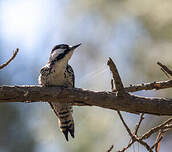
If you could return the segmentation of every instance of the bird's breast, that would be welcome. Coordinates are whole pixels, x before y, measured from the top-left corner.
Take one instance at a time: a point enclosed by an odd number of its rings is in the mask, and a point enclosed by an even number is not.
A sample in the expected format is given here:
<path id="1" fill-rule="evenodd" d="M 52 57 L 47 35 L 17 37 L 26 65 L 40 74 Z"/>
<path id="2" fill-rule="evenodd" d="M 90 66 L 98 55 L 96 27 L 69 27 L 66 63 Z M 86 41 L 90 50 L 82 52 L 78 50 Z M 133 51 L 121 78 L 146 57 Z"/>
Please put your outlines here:
<path id="1" fill-rule="evenodd" d="M 52 69 L 51 74 L 49 76 L 49 80 L 48 81 L 49 85 L 65 85 L 66 81 L 64 71 L 63 70 L 56 72 L 56 70 L 54 69 Z"/>

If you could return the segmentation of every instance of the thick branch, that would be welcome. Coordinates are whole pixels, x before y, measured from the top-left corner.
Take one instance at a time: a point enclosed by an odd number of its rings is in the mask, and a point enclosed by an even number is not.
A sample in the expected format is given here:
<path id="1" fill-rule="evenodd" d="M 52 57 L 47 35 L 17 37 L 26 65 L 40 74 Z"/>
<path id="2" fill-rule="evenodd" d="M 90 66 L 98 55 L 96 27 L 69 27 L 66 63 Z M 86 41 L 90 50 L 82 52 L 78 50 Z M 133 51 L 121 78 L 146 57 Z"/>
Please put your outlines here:
<path id="1" fill-rule="evenodd" d="M 155 98 L 141 97 L 133 95 L 129 95 L 121 97 L 117 97 L 115 93 L 107 92 L 98 92 L 80 89 L 78 88 L 72 88 L 52 87 L 30 86 L 0 86 L 0 102 L 24 102 L 28 101 L 35 102 L 41 101 L 62 102 L 70 102 L 74 104 L 72 105 L 83 104 L 93 106 L 98 106 L 104 108 L 129 112 L 134 113 L 145 113 L 159 115 L 172 115 L 172 99 L 160 98 Z"/>

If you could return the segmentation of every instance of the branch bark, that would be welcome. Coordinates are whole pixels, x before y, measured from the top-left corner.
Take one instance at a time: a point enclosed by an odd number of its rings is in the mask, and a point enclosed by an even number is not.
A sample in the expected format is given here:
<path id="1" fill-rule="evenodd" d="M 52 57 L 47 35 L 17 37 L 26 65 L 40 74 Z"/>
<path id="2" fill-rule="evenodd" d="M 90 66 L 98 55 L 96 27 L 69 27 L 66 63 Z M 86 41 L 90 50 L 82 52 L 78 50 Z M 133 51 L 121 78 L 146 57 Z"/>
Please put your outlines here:
<path id="1" fill-rule="evenodd" d="M 154 90 L 164 89 L 171 88 L 172 86 L 172 80 L 168 80 L 166 81 L 152 82 L 148 83 L 144 83 L 135 85 L 131 85 L 130 87 L 126 87 L 124 88 L 125 92 L 134 92 L 144 90 L 151 90 L 156 89 Z M 113 92 L 117 92 L 117 90 L 115 89 L 113 89 Z"/>
<path id="2" fill-rule="evenodd" d="M 167 115 L 171 116 L 172 114 L 172 99 L 160 98 L 154 98 L 142 97 L 134 95 L 129 94 L 125 96 L 117 96 L 116 93 L 108 92 L 98 92 L 86 90 L 78 88 L 74 88 L 52 87 L 47 87 L 28 85 L 30 86 L 0 86 L 0 103 L 3 102 L 37 102 L 41 101 L 54 102 L 69 102 L 73 104 L 74 105 L 81 105 L 79 104 L 85 105 L 96 106 L 104 108 L 129 112 L 134 113 L 144 113 L 158 115 Z"/>

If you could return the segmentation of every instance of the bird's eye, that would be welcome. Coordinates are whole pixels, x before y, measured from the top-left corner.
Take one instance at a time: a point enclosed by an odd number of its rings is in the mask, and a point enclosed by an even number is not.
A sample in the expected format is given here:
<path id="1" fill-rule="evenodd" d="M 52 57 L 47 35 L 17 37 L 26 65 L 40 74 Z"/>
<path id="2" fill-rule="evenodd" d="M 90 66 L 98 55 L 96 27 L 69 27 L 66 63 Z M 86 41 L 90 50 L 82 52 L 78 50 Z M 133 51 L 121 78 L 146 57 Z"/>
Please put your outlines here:
<path id="1" fill-rule="evenodd" d="M 61 47 L 59 48 L 64 49 L 68 49 L 68 45 L 61 45 Z"/>

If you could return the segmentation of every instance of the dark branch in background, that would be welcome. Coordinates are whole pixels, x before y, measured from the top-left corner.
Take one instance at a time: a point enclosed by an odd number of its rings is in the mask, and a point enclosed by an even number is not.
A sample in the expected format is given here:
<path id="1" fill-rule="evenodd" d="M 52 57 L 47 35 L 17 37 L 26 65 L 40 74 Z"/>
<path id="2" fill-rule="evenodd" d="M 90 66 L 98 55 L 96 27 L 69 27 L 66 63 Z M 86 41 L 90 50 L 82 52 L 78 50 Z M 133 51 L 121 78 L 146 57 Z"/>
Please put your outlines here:
<path id="1" fill-rule="evenodd" d="M 18 47 L 13 54 L 13 56 L 5 63 L 1 65 L 0 64 L 0 69 L 2 69 L 8 65 L 16 56 L 19 50 Z"/>
<path id="2" fill-rule="evenodd" d="M 157 152 L 159 152 L 160 144 L 161 139 L 162 141 L 163 136 L 162 134 L 166 131 L 172 127 L 172 125 L 170 124 L 172 120 L 172 118 L 169 119 L 160 125 L 156 127 L 151 129 L 146 133 L 140 137 L 138 135 L 138 130 L 144 118 L 144 114 L 142 113 L 139 120 L 138 124 L 137 124 L 134 132 L 132 133 L 130 129 L 123 119 L 122 115 L 118 109 L 117 112 L 126 130 L 131 138 L 131 139 L 128 145 L 120 151 L 118 152 L 124 152 L 132 145 L 136 142 L 137 142 L 144 146 L 149 152 L 153 152 L 154 147 L 156 151 Z M 124 97 L 123 98 L 130 96 L 130 94 L 126 93 L 124 88 L 119 74 L 115 64 L 114 63 L 110 57 L 108 64 L 113 75 L 114 82 L 113 80 L 111 80 L 111 85 L 112 91 L 114 87 L 113 82 L 115 83 L 117 95 L 118 98 Z M 157 132 L 160 131 L 155 142 L 152 146 L 150 146 L 144 141 L 143 140 L 148 138 L 153 134 Z"/>
<path id="3" fill-rule="evenodd" d="M 105 152 L 111 152 L 114 146 L 112 144 L 111 147 Z"/>
<path id="4" fill-rule="evenodd" d="M 159 62 L 156 63 L 160 66 L 163 72 L 166 74 L 167 73 L 167 74 L 169 74 L 170 76 L 172 76 L 172 71 L 166 66 Z M 166 71 L 164 72 L 164 71 Z M 165 73 L 166 72 L 166 73 Z"/>

